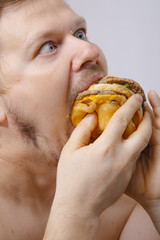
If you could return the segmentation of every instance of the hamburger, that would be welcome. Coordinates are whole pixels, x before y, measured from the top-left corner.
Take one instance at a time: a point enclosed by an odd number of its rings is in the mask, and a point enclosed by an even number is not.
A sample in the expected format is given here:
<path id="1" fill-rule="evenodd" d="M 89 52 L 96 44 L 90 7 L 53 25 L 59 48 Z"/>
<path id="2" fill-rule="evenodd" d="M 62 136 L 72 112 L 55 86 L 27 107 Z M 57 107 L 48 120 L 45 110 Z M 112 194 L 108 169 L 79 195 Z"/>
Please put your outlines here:
<path id="1" fill-rule="evenodd" d="M 127 139 L 137 128 L 143 117 L 144 109 L 144 103 L 146 99 L 144 92 L 141 86 L 137 82 L 130 79 L 117 77 L 113 76 L 106 76 L 93 84 L 86 90 L 78 94 L 73 105 L 71 116 L 72 125 L 77 126 L 80 121 L 84 118 L 87 113 L 91 113 L 95 112 L 97 114 L 98 122 L 97 126 L 95 130 L 92 134 L 92 138 L 97 138 L 103 131 L 108 123 L 113 114 L 119 109 L 119 107 L 123 105 L 129 97 L 136 93 L 140 94 L 143 98 L 143 103 L 141 107 L 135 114 L 132 119 L 129 123 L 122 137 L 123 139 Z"/>

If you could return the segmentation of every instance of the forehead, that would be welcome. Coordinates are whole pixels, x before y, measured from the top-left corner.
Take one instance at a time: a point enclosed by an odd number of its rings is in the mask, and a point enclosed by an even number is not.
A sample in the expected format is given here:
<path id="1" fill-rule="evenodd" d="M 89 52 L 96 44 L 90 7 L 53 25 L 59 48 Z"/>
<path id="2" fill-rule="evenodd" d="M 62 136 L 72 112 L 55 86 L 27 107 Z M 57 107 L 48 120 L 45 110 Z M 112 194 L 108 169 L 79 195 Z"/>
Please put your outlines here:
<path id="1" fill-rule="evenodd" d="M 1 11 L 0 22 L 0 41 L 3 42 L 3 37 L 6 42 L 6 38 L 7 34 L 10 37 L 14 36 L 17 40 L 21 39 L 25 40 L 26 35 L 30 34 L 34 31 L 38 30 L 42 28 L 45 29 L 50 25 L 50 27 L 56 28 L 56 25 L 59 29 L 64 28 L 68 25 L 75 21 L 78 17 L 69 7 L 64 1 L 60 0 L 35 0 L 29 1 L 31 0 L 27 0 L 22 3 L 17 5 L 10 6 L 6 8 Z"/>
<path id="2" fill-rule="evenodd" d="M 61 13 L 63 10 L 63 13 L 68 10 L 72 11 L 71 10 L 67 4 L 62 0 L 25 0 L 18 4 L 11 4 L 7 7 L 1 10 L 1 21 L 3 21 L 5 16 L 6 17 L 10 19 L 12 18 L 16 19 L 15 20 L 20 17 L 21 19 L 28 20 L 34 20 L 32 19 L 39 15 L 42 19 L 45 14 L 45 11 L 54 13 L 53 14 Z"/>

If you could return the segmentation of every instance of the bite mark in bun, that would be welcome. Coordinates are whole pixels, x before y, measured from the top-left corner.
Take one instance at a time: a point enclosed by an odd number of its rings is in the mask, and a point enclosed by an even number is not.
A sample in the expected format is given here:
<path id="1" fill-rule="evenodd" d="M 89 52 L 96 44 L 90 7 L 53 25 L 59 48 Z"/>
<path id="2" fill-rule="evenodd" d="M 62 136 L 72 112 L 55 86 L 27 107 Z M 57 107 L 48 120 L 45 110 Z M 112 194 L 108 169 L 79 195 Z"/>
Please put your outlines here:
<path id="1" fill-rule="evenodd" d="M 89 88 L 81 93 L 79 93 L 75 101 L 72 109 L 71 118 L 72 124 L 75 126 L 84 118 L 87 113 L 91 113 L 96 112 L 98 120 L 98 124 L 92 136 L 96 138 L 102 133 L 113 114 L 117 111 L 120 106 L 124 104 L 129 97 L 136 93 L 140 94 L 143 98 L 143 103 L 141 108 L 137 111 L 132 119 L 129 123 L 123 135 L 123 139 L 127 139 L 130 134 L 134 132 L 137 128 L 143 117 L 144 100 L 146 100 L 144 92 L 140 85 L 135 81 L 125 78 L 121 78 L 113 76 L 106 76 L 90 86 Z"/>

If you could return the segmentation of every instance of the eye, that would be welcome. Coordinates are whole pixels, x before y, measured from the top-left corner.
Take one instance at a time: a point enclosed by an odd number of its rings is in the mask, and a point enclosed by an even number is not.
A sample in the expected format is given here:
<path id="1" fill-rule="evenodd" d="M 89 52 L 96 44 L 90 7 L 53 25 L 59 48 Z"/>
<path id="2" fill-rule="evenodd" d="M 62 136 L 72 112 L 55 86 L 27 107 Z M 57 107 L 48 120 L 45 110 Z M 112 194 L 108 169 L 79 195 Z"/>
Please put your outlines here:
<path id="1" fill-rule="evenodd" d="M 38 53 L 41 55 L 45 55 L 50 54 L 56 51 L 56 46 L 52 43 L 54 42 L 46 42 L 46 43 L 42 45 Z"/>
<path id="2" fill-rule="evenodd" d="M 74 35 L 75 37 L 82 40 L 86 40 L 87 38 L 86 34 L 86 30 L 84 29 L 80 29 L 76 31 Z"/>

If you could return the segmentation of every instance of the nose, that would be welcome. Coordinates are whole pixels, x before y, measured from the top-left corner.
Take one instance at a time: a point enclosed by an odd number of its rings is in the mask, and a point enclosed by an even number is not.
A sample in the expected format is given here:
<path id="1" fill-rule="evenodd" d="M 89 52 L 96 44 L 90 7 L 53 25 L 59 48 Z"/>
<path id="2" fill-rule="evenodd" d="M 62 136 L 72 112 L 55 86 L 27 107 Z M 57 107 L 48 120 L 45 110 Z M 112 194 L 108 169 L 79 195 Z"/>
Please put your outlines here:
<path id="1" fill-rule="evenodd" d="M 100 55 L 100 49 L 96 45 L 85 40 L 78 39 L 73 36 L 70 37 L 71 55 L 71 61 L 72 71 L 77 72 L 87 63 L 93 63 L 93 62 L 97 63 Z"/>

